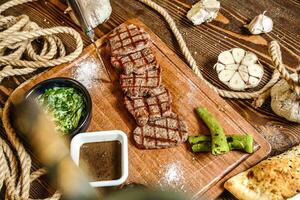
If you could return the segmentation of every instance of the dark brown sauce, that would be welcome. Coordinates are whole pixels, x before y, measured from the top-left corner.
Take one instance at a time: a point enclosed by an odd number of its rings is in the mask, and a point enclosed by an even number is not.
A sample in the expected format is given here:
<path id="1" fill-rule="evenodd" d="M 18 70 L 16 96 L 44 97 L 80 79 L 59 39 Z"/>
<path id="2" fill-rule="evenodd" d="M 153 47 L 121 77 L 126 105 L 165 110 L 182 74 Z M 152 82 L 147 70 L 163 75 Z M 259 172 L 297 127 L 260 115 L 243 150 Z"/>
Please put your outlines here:
<path id="1" fill-rule="evenodd" d="M 121 178 L 121 143 L 118 141 L 111 141 L 109 142 L 103 142 L 87 143 L 82 145 L 80 149 L 80 158 L 79 165 L 89 177 L 93 181 L 115 180 Z"/>

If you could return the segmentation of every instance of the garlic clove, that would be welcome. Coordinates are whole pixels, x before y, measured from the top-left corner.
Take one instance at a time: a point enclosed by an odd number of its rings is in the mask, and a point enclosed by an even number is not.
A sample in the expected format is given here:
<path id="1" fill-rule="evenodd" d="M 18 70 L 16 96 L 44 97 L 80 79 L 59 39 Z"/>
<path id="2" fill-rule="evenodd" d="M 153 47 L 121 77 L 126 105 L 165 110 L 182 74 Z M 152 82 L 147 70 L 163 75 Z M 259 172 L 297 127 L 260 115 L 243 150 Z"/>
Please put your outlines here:
<path id="1" fill-rule="evenodd" d="M 230 51 L 225 51 L 221 53 L 218 57 L 218 61 L 226 65 L 230 64 L 234 64 L 235 63 L 232 55 Z"/>
<path id="2" fill-rule="evenodd" d="M 249 80 L 249 84 L 255 86 L 256 87 L 259 83 L 260 79 L 256 78 L 257 77 L 250 76 Z"/>
<path id="3" fill-rule="evenodd" d="M 249 74 L 246 72 L 241 71 L 239 70 L 240 75 L 244 82 L 247 83 L 249 80 Z"/>
<path id="4" fill-rule="evenodd" d="M 237 71 L 239 66 L 238 64 L 229 64 L 226 66 L 226 70 L 230 70 Z"/>
<path id="5" fill-rule="evenodd" d="M 232 49 L 232 55 L 236 63 L 240 63 L 244 57 L 245 55 L 245 50 L 244 50 L 240 48 L 236 48 Z"/>
<path id="6" fill-rule="evenodd" d="M 247 27 L 249 31 L 253 34 L 258 34 L 262 33 L 262 28 L 260 22 L 261 24 L 262 16 L 260 15 L 256 17 L 255 17 Z"/>
<path id="7" fill-rule="evenodd" d="M 271 18 L 265 15 L 265 11 L 264 13 L 257 16 L 247 25 L 245 27 L 253 34 L 258 34 L 271 32 L 273 28 L 273 22 Z"/>
<path id="8" fill-rule="evenodd" d="M 250 77 L 249 80 L 249 84 L 255 86 L 257 86 L 259 83 L 260 81 L 261 80 L 255 77 Z"/>
<path id="9" fill-rule="evenodd" d="M 262 23 L 263 27 L 263 32 L 266 33 L 271 32 L 273 27 L 273 22 L 271 18 L 267 16 L 263 15 Z"/>
<path id="10" fill-rule="evenodd" d="M 241 72 L 249 73 L 248 72 L 248 67 L 245 65 L 240 65 L 239 70 Z"/>
<path id="11" fill-rule="evenodd" d="M 217 63 L 216 63 L 214 67 L 214 68 L 217 72 L 218 73 L 226 68 L 225 67 L 223 64 Z"/>
<path id="12" fill-rule="evenodd" d="M 217 12 L 208 12 L 208 14 L 206 18 L 205 22 L 210 22 L 217 17 Z"/>
<path id="13" fill-rule="evenodd" d="M 218 11 L 220 7 L 220 1 L 214 0 L 205 0 L 201 1 L 203 2 L 203 8 L 204 6 L 206 10 L 211 11 Z"/>
<path id="14" fill-rule="evenodd" d="M 202 4 L 203 3 L 199 2 L 195 4 L 194 4 L 190 10 L 189 10 L 187 14 L 187 18 L 195 25 L 199 25 L 205 22 L 206 18 L 206 17 L 208 14 L 208 12 L 206 10 L 202 9 Z"/>
<path id="15" fill-rule="evenodd" d="M 217 16 L 217 14 L 220 8 L 220 2 L 217 0 L 202 0 L 192 6 L 192 8 L 188 11 L 187 16 L 188 19 L 193 22 L 194 25 L 199 25 L 205 22 L 209 22 L 216 18 Z"/>
<path id="16" fill-rule="evenodd" d="M 252 64 L 248 66 L 248 70 L 250 75 L 254 77 L 261 78 L 263 75 L 263 70 L 261 65 L 257 64 Z"/>
<path id="17" fill-rule="evenodd" d="M 224 70 L 222 71 L 218 74 L 218 76 L 219 80 L 223 82 L 227 82 L 231 80 L 236 71 L 234 70 Z"/>
<path id="18" fill-rule="evenodd" d="M 247 66 L 255 63 L 258 61 L 258 57 L 256 56 L 257 55 L 251 52 L 247 52 L 241 63 Z"/>
<path id="19" fill-rule="evenodd" d="M 231 89 L 241 91 L 239 90 L 244 90 L 246 86 L 245 82 L 242 79 L 238 72 L 236 72 L 232 77 L 230 81 L 229 80 L 229 85 L 228 85 Z"/>

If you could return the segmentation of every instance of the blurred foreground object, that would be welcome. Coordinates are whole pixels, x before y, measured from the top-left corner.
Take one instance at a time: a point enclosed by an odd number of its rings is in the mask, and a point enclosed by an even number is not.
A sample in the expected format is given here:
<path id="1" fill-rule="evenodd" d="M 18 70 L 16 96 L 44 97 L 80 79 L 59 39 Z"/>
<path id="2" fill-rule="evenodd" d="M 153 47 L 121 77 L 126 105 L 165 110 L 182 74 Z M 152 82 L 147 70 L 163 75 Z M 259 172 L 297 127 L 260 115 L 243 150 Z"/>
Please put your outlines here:
<path id="1" fill-rule="evenodd" d="M 185 200 L 192 199 L 186 196 L 183 196 L 183 194 L 170 191 L 164 191 L 146 188 L 146 187 L 140 184 L 133 183 L 123 187 L 122 190 L 116 192 L 108 196 L 105 200 Z"/>
<path id="2" fill-rule="evenodd" d="M 18 133 L 22 134 L 26 141 L 31 147 L 34 153 L 42 164 L 44 165 L 49 173 L 49 177 L 51 181 L 63 194 L 63 199 L 77 200 L 90 200 L 99 199 L 96 193 L 89 184 L 87 179 L 70 158 L 69 151 L 64 140 L 67 137 L 62 137 L 56 132 L 54 123 L 49 116 L 44 113 L 40 107 L 36 104 L 34 99 L 30 99 L 14 105 L 12 111 L 12 115 L 14 126 Z"/>

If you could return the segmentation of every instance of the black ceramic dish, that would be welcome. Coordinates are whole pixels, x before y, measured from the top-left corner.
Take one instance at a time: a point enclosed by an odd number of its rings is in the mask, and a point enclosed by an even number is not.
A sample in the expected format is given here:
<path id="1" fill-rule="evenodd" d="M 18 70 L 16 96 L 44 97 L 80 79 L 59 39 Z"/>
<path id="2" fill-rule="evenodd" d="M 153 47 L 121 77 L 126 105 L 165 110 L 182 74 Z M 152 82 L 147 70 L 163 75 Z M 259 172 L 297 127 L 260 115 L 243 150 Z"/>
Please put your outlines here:
<path id="1" fill-rule="evenodd" d="M 70 78 L 62 77 L 56 77 L 58 78 L 54 78 L 48 79 L 39 83 L 32 88 L 26 93 L 25 98 L 26 99 L 35 98 L 45 92 L 45 90 L 55 87 L 70 87 L 75 89 L 82 94 L 84 99 L 86 111 L 84 116 L 82 116 L 77 127 L 68 134 L 67 135 L 71 137 L 72 137 L 79 133 L 86 131 L 90 123 L 92 114 L 92 101 L 89 93 L 85 87 L 82 84 L 75 80 Z"/>

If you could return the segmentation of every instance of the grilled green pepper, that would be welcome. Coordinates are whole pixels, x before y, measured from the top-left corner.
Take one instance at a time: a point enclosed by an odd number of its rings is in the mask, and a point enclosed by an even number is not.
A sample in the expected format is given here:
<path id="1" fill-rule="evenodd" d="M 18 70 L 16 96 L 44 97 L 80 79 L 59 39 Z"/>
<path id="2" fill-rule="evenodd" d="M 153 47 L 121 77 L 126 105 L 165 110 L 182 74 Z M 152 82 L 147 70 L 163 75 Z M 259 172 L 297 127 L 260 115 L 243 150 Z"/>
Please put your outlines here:
<path id="1" fill-rule="evenodd" d="M 247 134 L 248 135 L 233 135 L 227 136 L 227 140 L 229 147 L 230 150 L 238 150 L 243 151 L 247 153 L 253 153 L 253 138 L 251 135 Z M 189 142 L 194 153 L 201 152 L 206 152 L 211 150 L 211 137 L 204 135 L 201 135 L 197 136 L 190 136 L 188 139 Z"/>
<path id="2" fill-rule="evenodd" d="M 212 154 L 215 155 L 225 154 L 225 153 L 229 152 L 229 145 L 228 145 L 224 131 L 222 127 L 219 123 L 213 116 L 206 108 L 204 108 L 200 107 L 195 110 L 207 126 L 209 128 L 211 135 L 211 146 Z"/>

